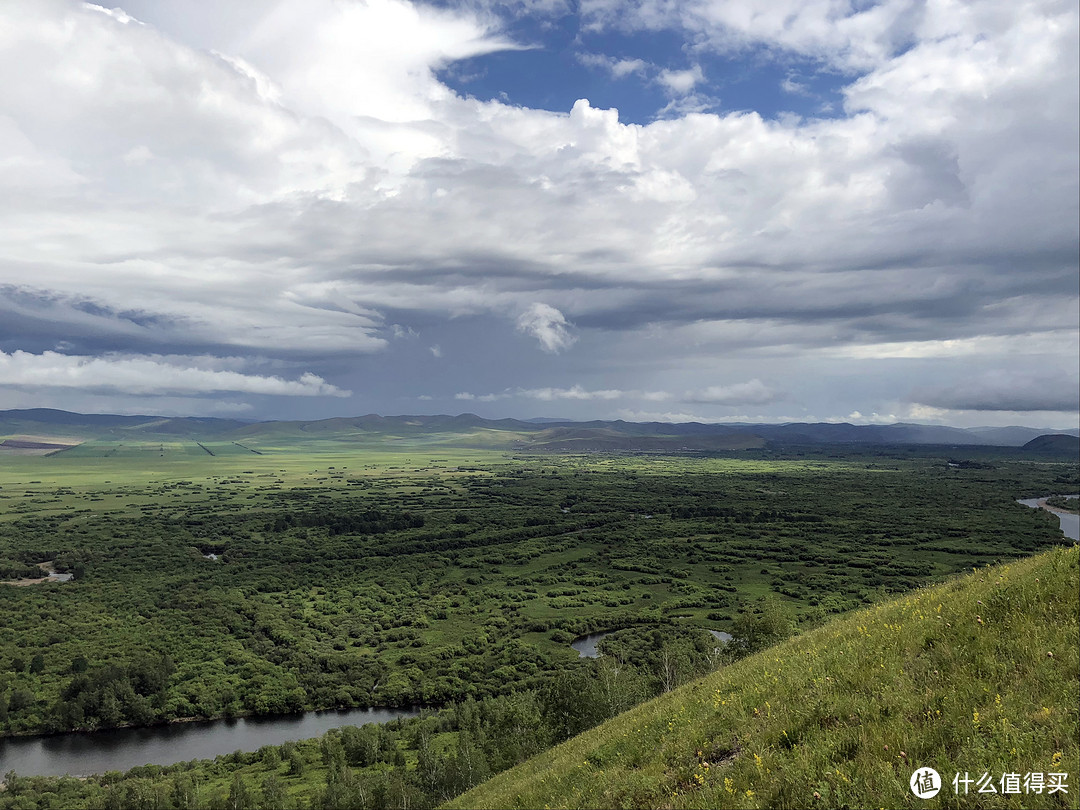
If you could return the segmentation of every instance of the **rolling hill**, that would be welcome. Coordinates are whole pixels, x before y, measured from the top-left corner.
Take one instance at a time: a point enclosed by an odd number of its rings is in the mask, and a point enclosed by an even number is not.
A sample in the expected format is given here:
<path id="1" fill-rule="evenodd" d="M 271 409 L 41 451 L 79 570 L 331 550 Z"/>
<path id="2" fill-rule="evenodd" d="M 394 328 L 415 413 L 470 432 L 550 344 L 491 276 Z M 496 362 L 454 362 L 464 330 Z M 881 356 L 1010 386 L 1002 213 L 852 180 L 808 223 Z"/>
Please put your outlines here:
<path id="1" fill-rule="evenodd" d="M 1024 449 L 1029 451 L 1054 455 L 1080 457 L 1080 438 L 1064 434 L 1049 434 L 1038 436 L 1023 445 Z"/>
<path id="2" fill-rule="evenodd" d="M 580 452 L 603 451 L 646 452 L 727 451 L 821 445 L 882 445 L 1017 446 L 1024 445 L 1045 453 L 1047 447 L 1075 447 L 1077 431 L 1045 436 L 1045 431 L 1029 428 L 959 428 L 917 424 L 855 425 L 845 423 L 723 424 L 605 421 L 565 422 L 484 418 L 474 414 L 382 416 L 377 414 L 306 421 L 251 421 L 206 417 L 172 417 L 95 414 L 87 415 L 49 409 L 0 410 L 0 441 L 49 443 L 50 436 L 61 440 L 63 445 L 93 442 L 218 441 L 252 443 L 255 447 L 314 442 L 409 442 L 543 452 Z"/>
<path id="3" fill-rule="evenodd" d="M 1076 731 L 1080 727 L 1079 548 L 1074 546 L 970 574 L 840 618 L 635 708 L 493 778 L 450 802 L 450 808 L 765 807 L 1075 807 L 1080 753 Z M 1004 774 L 1068 773 L 1068 792 L 1007 795 L 955 795 L 952 776 L 967 773 L 975 780 L 989 773 L 1001 792 Z M 908 782 L 916 768 L 932 767 L 945 779 L 940 795 L 927 801 L 914 797 Z"/>

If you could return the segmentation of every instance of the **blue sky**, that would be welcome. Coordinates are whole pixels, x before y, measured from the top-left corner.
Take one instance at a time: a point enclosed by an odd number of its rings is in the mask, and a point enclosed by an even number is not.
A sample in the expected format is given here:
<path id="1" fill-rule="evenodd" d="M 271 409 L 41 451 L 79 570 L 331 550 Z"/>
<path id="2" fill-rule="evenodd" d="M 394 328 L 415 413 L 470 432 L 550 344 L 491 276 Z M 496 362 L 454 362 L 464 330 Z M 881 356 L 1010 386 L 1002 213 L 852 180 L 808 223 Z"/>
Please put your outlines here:
<path id="1" fill-rule="evenodd" d="M 647 124 L 660 117 L 676 117 L 688 107 L 711 113 L 754 111 L 767 119 L 787 114 L 809 117 L 832 117 L 842 112 L 842 88 L 853 79 L 823 61 L 758 45 L 727 53 L 696 47 L 678 30 L 632 31 L 594 28 L 577 13 L 504 15 L 502 27 L 519 47 L 456 61 L 437 72 L 440 80 L 460 94 L 531 108 L 558 111 L 568 111 L 578 99 L 587 98 L 593 106 L 617 109 L 622 123 Z M 677 92 L 664 83 L 660 74 L 696 75 L 691 92 Z"/>
<path id="2" fill-rule="evenodd" d="M 76 411 L 304 418 L 377 412 L 690 421 L 852 421 L 1077 427 L 1080 404 L 1080 156 L 1080 10 L 1069 0 L 774 0 L 766 5 L 727 0 L 531 0 L 430 4 L 401 0 L 113 0 L 109 8 L 70 0 L 8 0 L 0 5 L 0 72 L 21 78 L 0 86 L 0 408 L 53 407 Z"/>

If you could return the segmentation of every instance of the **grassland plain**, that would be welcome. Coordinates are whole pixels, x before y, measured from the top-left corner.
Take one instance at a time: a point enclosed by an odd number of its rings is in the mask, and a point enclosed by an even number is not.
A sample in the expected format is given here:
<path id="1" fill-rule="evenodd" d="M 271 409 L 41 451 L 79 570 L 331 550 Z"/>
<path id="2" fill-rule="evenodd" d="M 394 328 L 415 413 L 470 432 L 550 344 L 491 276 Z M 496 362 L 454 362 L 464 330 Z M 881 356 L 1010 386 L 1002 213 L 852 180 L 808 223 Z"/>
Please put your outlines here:
<path id="1" fill-rule="evenodd" d="M 786 459 L 706 456 L 526 455 L 448 446 L 419 434 L 372 441 L 313 440 L 100 442 L 45 457 L 8 457 L 0 467 L 0 562 L 16 571 L 45 562 L 78 574 L 74 582 L 0 589 L 5 618 L 0 634 L 0 729 L 11 734 L 346 706 L 431 704 L 539 687 L 577 660 L 566 644 L 575 633 L 636 625 L 729 629 L 734 617 L 764 595 L 775 596 L 804 626 L 975 565 L 1023 556 L 1061 542 L 1051 516 L 1014 504 L 1014 497 L 1076 489 L 1076 465 L 983 454 L 978 462 L 958 465 L 931 450 L 827 452 Z"/>
<path id="2" fill-rule="evenodd" d="M 1076 807 L 1079 788 L 1080 629 L 1080 551 L 1073 547 L 994 567 L 977 569 L 950 581 L 845 616 L 639 706 L 488 781 L 448 803 L 448 808 L 536 808 L 979 807 Z M 912 794 L 908 780 L 916 768 L 929 766 L 941 773 L 946 784 L 936 797 L 925 801 Z M 1023 778 L 1028 773 L 1068 773 L 1068 792 L 1023 792 Z M 998 793 L 954 791 L 951 781 L 956 773 L 977 779 L 989 772 Z M 1002 794 L 1001 776 L 1019 773 L 1020 793 Z"/>

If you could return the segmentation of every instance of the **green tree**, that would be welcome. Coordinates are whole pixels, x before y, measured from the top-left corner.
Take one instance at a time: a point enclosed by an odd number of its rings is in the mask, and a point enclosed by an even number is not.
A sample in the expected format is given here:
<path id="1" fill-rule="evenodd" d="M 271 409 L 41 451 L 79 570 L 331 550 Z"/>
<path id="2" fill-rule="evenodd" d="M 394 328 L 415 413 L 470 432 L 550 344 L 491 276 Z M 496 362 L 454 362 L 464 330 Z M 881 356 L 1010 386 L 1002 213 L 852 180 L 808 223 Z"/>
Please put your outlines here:
<path id="1" fill-rule="evenodd" d="M 281 763 L 281 758 L 278 746 L 269 745 L 262 747 L 259 751 L 263 765 L 270 770 L 274 770 L 278 768 Z"/>
<path id="2" fill-rule="evenodd" d="M 190 775 L 182 773 L 177 775 L 173 781 L 170 796 L 173 806 L 177 810 L 193 810 L 197 805 L 197 794 L 194 781 Z"/>
<path id="3" fill-rule="evenodd" d="M 285 810 L 286 792 L 284 782 L 277 774 L 271 773 L 264 777 L 261 784 L 261 800 L 259 807 L 263 810 Z"/>
<path id="4" fill-rule="evenodd" d="M 298 750 L 294 748 L 289 753 L 287 757 L 288 765 L 288 774 L 292 776 L 301 776 L 305 773 L 306 765 L 305 760 Z"/>
<path id="5" fill-rule="evenodd" d="M 344 769 L 346 761 L 345 751 L 341 741 L 335 733 L 326 733 L 320 741 L 320 747 L 323 763 L 328 769 L 331 776 L 337 775 Z"/>
<path id="6" fill-rule="evenodd" d="M 596 681 L 582 668 L 569 672 L 558 673 L 541 691 L 541 705 L 545 722 L 556 742 L 561 742 L 597 724 L 604 716 L 603 698 L 598 693 Z"/>
<path id="7" fill-rule="evenodd" d="M 797 622 L 789 610 L 774 597 L 770 596 L 759 600 L 756 605 L 744 608 L 735 619 L 732 626 L 733 639 L 726 645 L 726 652 L 736 659 L 773 645 L 793 635 L 797 629 Z"/>
<path id="8" fill-rule="evenodd" d="M 240 773 L 235 773 L 230 788 L 226 804 L 227 810 L 254 810 L 257 806 L 257 797 Z"/>

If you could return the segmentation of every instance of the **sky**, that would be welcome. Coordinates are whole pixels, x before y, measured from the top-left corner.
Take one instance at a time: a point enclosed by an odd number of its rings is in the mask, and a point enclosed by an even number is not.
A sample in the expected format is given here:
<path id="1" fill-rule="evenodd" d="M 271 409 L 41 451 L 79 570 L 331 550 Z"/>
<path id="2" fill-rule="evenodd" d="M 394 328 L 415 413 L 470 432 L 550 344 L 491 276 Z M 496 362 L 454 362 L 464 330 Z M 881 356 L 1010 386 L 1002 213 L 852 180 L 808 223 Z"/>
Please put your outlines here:
<path id="1" fill-rule="evenodd" d="M 530 0 L 421 3 L 404 0 L 122 0 L 113 8 L 62 0 L 5 0 L 0 6 L 0 329 L 0 408 L 50 407 L 85 412 L 303 419 L 365 414 L 472 413 L 493 417 L 739 422 L 833 421 L 1076 428 L 1080 422 L 1080 76 L 1080 12 L 1074 0 L 684 0 Z"/>

